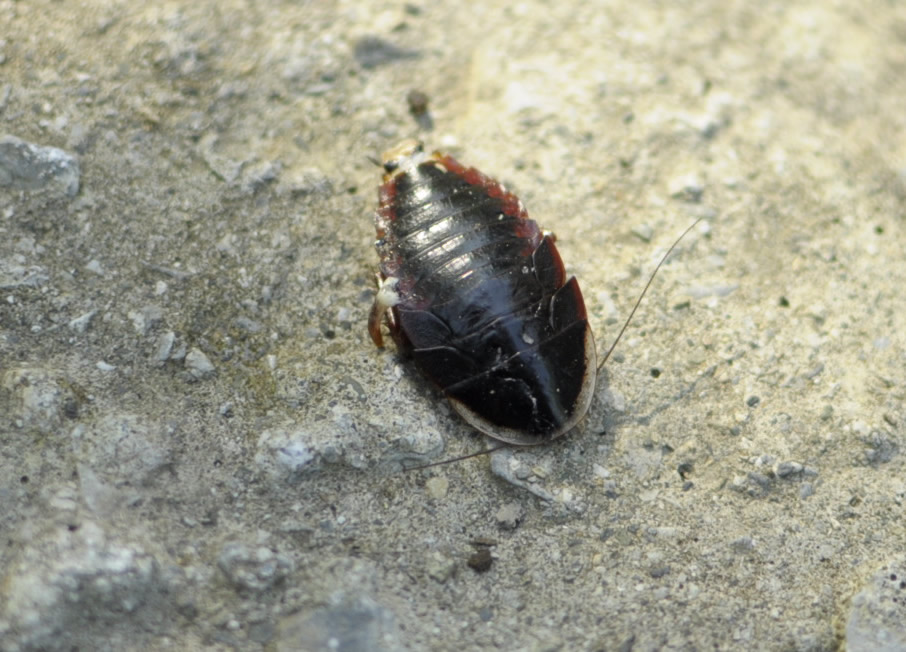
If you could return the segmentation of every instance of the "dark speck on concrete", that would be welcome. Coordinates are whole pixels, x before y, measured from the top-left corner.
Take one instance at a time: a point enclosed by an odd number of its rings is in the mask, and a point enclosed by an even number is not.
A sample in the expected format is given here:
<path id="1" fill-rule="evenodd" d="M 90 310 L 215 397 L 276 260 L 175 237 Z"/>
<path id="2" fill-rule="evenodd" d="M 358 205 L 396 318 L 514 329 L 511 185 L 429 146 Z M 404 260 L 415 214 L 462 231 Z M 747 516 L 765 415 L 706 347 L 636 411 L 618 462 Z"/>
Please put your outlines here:
<path id="1" fill-rule="evenodd" d="M 355 59 L 363 68 L 370 69 L 393 62 L 419 57 L 417 51 L 400 47 L 376 36 L 364 36 L 356 42 L 354 50 Z"/>

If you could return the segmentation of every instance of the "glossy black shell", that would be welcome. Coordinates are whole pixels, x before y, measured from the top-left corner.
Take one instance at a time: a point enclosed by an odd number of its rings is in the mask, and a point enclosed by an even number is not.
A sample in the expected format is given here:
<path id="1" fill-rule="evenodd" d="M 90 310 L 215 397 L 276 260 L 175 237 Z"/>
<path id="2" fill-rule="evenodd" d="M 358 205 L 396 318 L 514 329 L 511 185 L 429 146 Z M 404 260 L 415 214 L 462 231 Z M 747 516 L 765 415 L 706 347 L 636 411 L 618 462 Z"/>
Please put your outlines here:
<path id="1" fill-rule="evenodd" d="M 593 391 L 596 371 L 594 345 L 579 287 L 574 277 L 566 281 L 564 267 L 551 236 L 545 236 L 534 221 L 529 219 L 520 201 L 495 181 L 443 154 L 424 155 L 417 143 L 405 143 L 385 155 L 385 178 L 376 223 L 383 284 L 372 314 L 371 334 L 380 345 L 380 316 L 390 308 L 389 329 L 400 348 L 411 353 L 420 371 L 443 390 L 454 406 L 474 427 L 499 440 L 521 445 L 541 444 L 566 433 L 586 413 Z"/>

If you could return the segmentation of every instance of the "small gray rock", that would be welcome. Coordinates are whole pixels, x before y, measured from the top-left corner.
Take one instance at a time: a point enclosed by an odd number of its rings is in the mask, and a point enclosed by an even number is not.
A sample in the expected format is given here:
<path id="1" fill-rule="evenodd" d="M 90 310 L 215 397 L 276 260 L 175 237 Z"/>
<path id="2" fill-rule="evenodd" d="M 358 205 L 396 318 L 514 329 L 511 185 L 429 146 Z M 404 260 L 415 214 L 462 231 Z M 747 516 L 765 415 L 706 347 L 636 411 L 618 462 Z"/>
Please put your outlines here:
<path id="1" fill-rule="evenodd" d="M 42 146 L 27 142 L 10 135 L 0 136 L 0 188 L 5 187 L 15 190 L 44 191 L 52 195 L 73 197 L 78 193 L 80 181 L 80 167 L 76 157 L 58 148 Z"/>
<path id="2" fill-rule="evenodd" d="M 176 337 L 174 331 L 168 331 L 161 334 L 157 339 L 157 347 L 155 357 L 155 361 L 159 364 L 163 364 L 171 355 Z"/>
<path id="3" fill-rule="evenodd" d="M 435 500 L 441 500 L 446 497 L 449 486 L 449 480 L 444 476 L 436 476 L 427 480 L 425 484 L 426 491 L 431 498 Z"/>
<path id="4" fill-rule="evenodd" d="M 68 324 L 69 328 L 78 333 L 84 333 L 88 328 L 91 321 L 98 311 L 93 310 L 83 314 L 69 321 Z"/>
<path id="5" fill-rule="evenodd" d="M 493 474 L 513 485 L 524 489 L 545 501 L 554 502 L 555 495 L 537 483 L 529 482 L 530 469 L 516 458 L 512 449 L 504 448 L 491 453 L 491 470 Z"/>
<path id="6" fill-rule="evenodd" d="M 517 527 L 524 517 L 524 511 L 521 505 L 517 502 L 513 501 L 505 504 L 499 508 L 495 515 L 495 518 L 499 526 L 503 529 L 513 530 Z"/>
<path id="7" fill-rule="evenodd" d="M 803 465 L 799 463 L 790 461 L 783 461 L 785 462 L 780 462 L 775 465 L 773 470 L 775 475 L 779 478 L 786 478 L 794 475 L 799 474 L 803 471 Z"/>
<path id="8" fill-rule="evenodd" d="M 0 387 L 12 393 L 13 414 L 23 427 L 32 428 L 45 433 L 53 432 L 61 423 L 60 417 L 66 393 L 50 373 L 40 368 L 22 367 L 10 369 L 3 375 Z"/>
<path id="9" fill-rule="evenodd" d="M 263 591 L 283 581 L 287 576 L 293 572 L 294 564 L 290 558 L 280 553 L 276 553 L 265 547 L 259 547 L 253 551 L 246 544 L 239 542 L 231 542 L 224 545 L 218 558 L 218 566 L 229 581 L 237 590 Z"/>
<path id="10" fill-rule="evenodd" d="M 192 348 L 185 356 L 185 367 L 193 379 L 200 380 L 206 378 L 214 374 L 215 368 L 206 355 L 200 350 L 196 348 Z"/>
<path id="11" fill-rule="evenodd" d="M 456 561 L 441 551 L 436 550 L 430 553 L 426 561 L 425 570 L 431 578 L 442 584 L 444 583 L 454 575 L 456 570 Z"/>
<path id="12" fill-rule="evenodd" d="M 648 223 L 643 223 L 632 226 L 632 233 L 638 237 L 645 242 L 650 242 L 653 236 L 653 229 Z"/>
<path id="13" fill-rule="evenodd" d="M 668 192 L 671 197 L 691 202 L 699 202 L 704 191 L 704 186 L 699 177 L 693 173 L 689 173 L 675 177 L 668 182 Z"/>

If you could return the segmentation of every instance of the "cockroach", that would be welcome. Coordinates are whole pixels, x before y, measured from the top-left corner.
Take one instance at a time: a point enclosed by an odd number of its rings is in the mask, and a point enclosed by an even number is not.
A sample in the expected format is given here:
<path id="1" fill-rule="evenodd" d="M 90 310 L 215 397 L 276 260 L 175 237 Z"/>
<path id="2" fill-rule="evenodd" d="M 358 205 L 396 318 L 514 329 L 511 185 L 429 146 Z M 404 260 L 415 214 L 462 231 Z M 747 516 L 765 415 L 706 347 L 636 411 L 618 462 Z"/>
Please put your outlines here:
<path id="1" fill-rule="evenodd" d="M 506 445 L 533 446 L 548 443 L 568 433 L 587 413 L 594 393 L 597 374 L 625 330 L 652 281 L 653 274 L 614 343 L 598 364 L 595 343 L 578 281 L 567 275 L 553 235 L 545 232 L 529 216 L 522 202 L 499 182 L 441 152 L 426 153 L 419 141 L 406 140 L 382 154 L 383 178 L 375 220 L 379 258 L 379 286 L 369 318 L 369 333 L 377 347 L 383 347 L 382 324 L 385 320 L 399 351 L 412 357 L 423 375 L 440 388 L 453 407 L 473 428 Z M 655 274 L 678 242 L 679 238 L 656 267 Z"/>

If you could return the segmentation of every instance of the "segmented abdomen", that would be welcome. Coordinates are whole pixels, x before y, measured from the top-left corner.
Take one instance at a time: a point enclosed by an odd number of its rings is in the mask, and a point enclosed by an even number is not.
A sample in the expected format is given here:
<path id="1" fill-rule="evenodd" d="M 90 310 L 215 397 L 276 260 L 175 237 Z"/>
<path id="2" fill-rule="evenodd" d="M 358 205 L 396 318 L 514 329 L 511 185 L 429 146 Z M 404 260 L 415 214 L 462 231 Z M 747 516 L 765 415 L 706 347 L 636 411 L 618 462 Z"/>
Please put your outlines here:
<path id="1" fill-rule="evenodd" d="M 435 307 L 473 292 L 491 280 L 503 281 L 513 289 L 510 297 L 498 297 L 496 305 L 484 305 L 492 317 L 518 307 L 513 300 L 520 304 L 541 299 L 534 284 L 525 282 L 526 269 L 532 266 L 531 255 L 543 238 L 536 222 L 527 218 L 518 200 L 505 193 L 491 196 L 476 176 L 475 183 L 469 183 L 461 176 L 428 161 L 409 174 L 398 177 L 388 191 L 392 196 L 382 198 L 379 214 L 384 218 L 386 233 L 383 244 L 379 246 L 385 276 L 399 278 L 400 306 L 423 309 Z"/>

